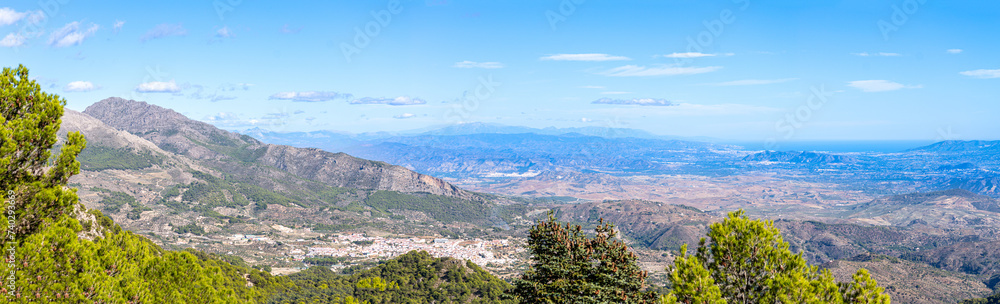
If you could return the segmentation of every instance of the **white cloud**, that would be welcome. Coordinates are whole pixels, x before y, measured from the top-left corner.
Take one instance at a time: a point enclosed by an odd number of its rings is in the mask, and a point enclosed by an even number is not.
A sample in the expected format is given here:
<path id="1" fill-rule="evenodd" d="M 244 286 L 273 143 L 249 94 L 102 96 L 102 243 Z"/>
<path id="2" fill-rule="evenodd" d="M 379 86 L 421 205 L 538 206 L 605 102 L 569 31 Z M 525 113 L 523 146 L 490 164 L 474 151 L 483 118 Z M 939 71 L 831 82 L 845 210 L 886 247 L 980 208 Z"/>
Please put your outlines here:
<path id="1" fill-rule="evenodd" d="M 181 91 L 181 88 L 176 84 L 174 80 L 169 81 L 171 82 L 149 82 L 140 84 L 135 90 L 138 92 L 149 93 L 175 93 Z"/>
<path id="2" fill-rule="evenodd" d="M 230 29 L 229 30 L 227 26 L 225 26 L 216 31 L 216 37 L 221 38 L 230 38 L 234 37 L 234 35 Z"/>
<path id="3" fill-rule="evenodd" d="M 288 34 L 295 34 L 299 32 L 303 29 L 303 27 L 293 28 L 288 25 L 290 24 L 285 24 L 280 30 L 281 33 Z"/>
<path id="4" fill-rule="evenodd" d="M 357 99 L 351 101 L 350 104 L 382 104 L 398 106 L 403 105 L 415 105 L 426 104 L 426 101 L 418 98 L 413 98 L 406 96 L 401 96 L 394 98 L 379 98 L 365 97 Z"/>
<path id="5" fill-rule="evenodd" d="M 697 58 L 704 57 L 725 56 L 731 56 L 735 55 L 732 53 L 712 54 L 708 53 L 693 52 L 675 53 L 667 54 L 662 57 L 671 58 Z"/>
<path id="6" fill-rule="evenodd" d="M 850 86 L 861 90 L 865 92 L 877 92 L 890 91 L 902 89 L 906 88 L 907 89 L 922 88 L 922 85 L 905 85 L 898 83 L 886 80 L 862 80 L 858 81 L 851 81 L 847 84 Z"/>
<path id="7" fill-rule="evenodd" d="M 559 54 L 542 57 L 541 56 L 540 60 L 572 61 L 610 61 L 627 60 L 631 60 L 630 58 L 622 56 L 615 56 L 607 54 L 593 53 L 587 53 L 585 54 Z"/>
<path id="8" fill-rule="evenodd" d="M 87 38 L 91 36 L 99 29 L 99 25 L 93 24 L 85 30 L 80 30 L 80 22 L 72 22 L 55 31 L 50 35 L 49 44 L 50 46 L 59 47 L 66 47 L 80 44 Z"/>
<path id="9" fill-rule="evenodd" d="M 117 19 L 113 25 L 113 32 L 116 34 L 118 34 L 123 27 L 126 22 L 124 21 L 118 20 Z"/>
<path id="10" fill-rule="evenodd" d="M 605 92 L 601 92 L 601 94 L 608 95 L 615 95 L 626 94 L 630 94 L 633 92 L 621 91 L 607 91 Z"/>
<path id="11" fill-rule="evenodd" d="M 25 37 L 19 34 L 11 33 L 4 38 L 0 41 L 0 46 L 7 47 L 17 47 L 23 45 L 25 41 Z"/>
<path id="12" fill-rule="evenodd" d="M 27 16 L 32 12 L 18 12 L 8 7 L 3 7 L 5 8 L 0 8 L 0 26 L 4 26 L 13 24 Z"/>
<path id="13" fill-rule="evenodd" d="M 171 24 L 163 23 L 165 24 L 160 24 L 148 31 L 141 37 L 140 36 L 140 41 L 143 42 L 153 39 L 157 39 L 172 36 L 182 36 L 187 34 L 187 30 L 183 28 L 182 24 Z"/>
<path id="14" fill-rule="evenodd" d="M 406 113 L 402 114 L 393 116 L 393 118 L 400 119 L 406 119 L 416 117 L 416 115 L 411 113 Z"/>
<path id="15" fill-rule="evenodd" d="M 995 69 L 991 70 L 985 69 L 979 69 L 977 70 L 973 70 L 960 72 L 961 76 L 962 75 L 978 78 L 987 79 L 996 78 L 1000 78 L 1000 69 Z"/>
<path id="16" fill-rule="evenodd" d="M 69 83 L 65 86 L 63 90 L 67 92 L 87 92 L 95 90 L 101 88 L 88 81 L 74 81 Z"/>
<path id="17" fill-rule="evenodd" d="M 760 85 L 781 83 L 796 80 L 799 78 L 785 78 L 783 79 L 752 79 L 731 81 L 711 84 L 709 85 L 722 86 L 733 86 L 756 85 Z"/>
<path id="18" fill-rule="evenodd" d="M 339 99 L 351 99 L 352 94 L 343 93 L 327 91 L 307 91 L 305 92 L 281 92 L 271 95 L 268 99 L 277 100 L 289 100 L 303 102 L 321 102 Z"/>
<path id="19" fill-rule="evenodd" d="M 721 66 L 699 67 L 665 66 L 653 67 L 649 67 L 633 65 L 627 65 L 600 72 L 599 74 L 618 77 L 639 76 L 662 76 L 685 75 L 698 74 L 712 72 L 721 69 Z"/>
<path id="20" fill-rule="evenodd" d="M 964 51 L 961 49 L 949 49 L 945 51 L 950 54 L 958 54 L 962 52 Z"/>
<path id="21" fill-rule="evenodd" d="M 464 61 L 454 63 L 453 67 L 460 68 L 480 68 L 491 69 L 502 68 L 503 64 L 496 62 L 482 62 Z"/>
<path id="22" fill-rule="evenodd" d="M 901 54 L 897 53 L 882 52 L 874 53 L 863 52 L 859 53 L 852 53 L 852 55 L 861 56 L 861 57 L 878 56 L 890 57 L 901 56 Z"/>
<path id="23" fill-rule="evenodd" d="M 606 98 L 602 98 L 591 102 L 593 104 L 602 104 L 625 105 L 655 106 L 673 106 L 677 104 L 665 99 L 647 98 L 619 99 Z"/>

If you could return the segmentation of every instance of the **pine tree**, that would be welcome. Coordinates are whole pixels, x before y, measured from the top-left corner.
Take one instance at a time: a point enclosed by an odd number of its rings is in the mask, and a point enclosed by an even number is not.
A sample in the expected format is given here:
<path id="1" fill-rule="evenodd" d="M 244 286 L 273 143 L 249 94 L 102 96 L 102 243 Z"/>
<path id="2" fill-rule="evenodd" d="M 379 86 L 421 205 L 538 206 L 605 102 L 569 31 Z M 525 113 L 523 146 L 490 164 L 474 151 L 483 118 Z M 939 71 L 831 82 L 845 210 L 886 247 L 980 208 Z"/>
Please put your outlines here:
<path id="1" fill-rule="evenodd" d="M 75 158 L 86 145 L 83 135 L 78 132 L 70 132 L 54 163 L 50 163 L 51 151 L 57 140 L 56 133 L 60 127 L 65 100 L 56 95 L 42 92 L 40 86 L 29 78 L 27 68 L 20 66 L 16 69 L 4 68 L 0 78 L 0 143 L 0 190 L 5 198 L 4 214 L 12 210 L 16 219 L 14 227 L 5 227 L 15 238 L 3 238 L 5 247 L 10 240 L 19 240 L 36 231 L 45 219 L 55 219 L 72 207 L 77 201 L 76 191 L 64 187 L 69 177 L 79 172 L 80 165 Z"/>
<path id="2" fill-rule="evenodd" d="M 532 258 L 532 265 L 514 284 L 514 289 L 509 293 L 524 303 L 656 303 L 656 293 L 643 291 L 645 280 L 648 274 L 640 269 L 636 261 L 637 257 L 623 242 L 617 239 L 617 233 L 612 224 L 606 223 L 602 220 L 595 230 L 596 236 L 589 237 L 583 233 L 582 226 L 558 223 L 551 212 L 547 220 L 539 222 L 531 228 L 527 246 Z"/>
<path id="3" fill-rule="evenodd" d="M 669 278 L 673 290 L 663 298 L 663 303 L 889 303 L 890 299 L 864 269 L 860 269 L 850 283 L 837 283 L 828 270 L 820 270 L 815 266 L 808 265 L 801 253 L 793 254 L 772 221 L 750 220 L 742 210 L 730 213 L 722 222 L 711 224 L 707 240 L 703 237 L 694 256 L 686 256 L 687 246 L 682 246 L 680 256 L 668 270 L 671 274 Z"/>
<path id="4" fill-rule="evenodd" d="M 65 99 L 42 92 L 39 85 L 30 79 L 26 68 L 20 65 L 17 69 L 5 68 L 0 76 L 0 187 L 4 195 L 4 218 L 13 219 L 0 241 L 3 247 L 4 262 L 0 267 L 4 274 L 0 297 L 2 303 L 256 303 L 266 302 L 267 293 L 284 287 L 281 282 L 264 273 L 229 263 L 195 251 L 164 251 L 147 239 L 120 229 L 111 220 L 95 210 L 88 211 L 78 200 L 75 190 L 67 187 L 68 178 L 79 172 L 80 165 L 75 158 L 86 145 L 83 135 L 78 132 L 69 133 L 57 156 L 53 158 L 50 151 L 56 145 Z M 245 276 L 251 278 L 254 287 L 249 287 Z M 90 235 L 93 239 L 79 238 L 80 234 Z M 87 221 L 87 230 L 79 219 Z"/>

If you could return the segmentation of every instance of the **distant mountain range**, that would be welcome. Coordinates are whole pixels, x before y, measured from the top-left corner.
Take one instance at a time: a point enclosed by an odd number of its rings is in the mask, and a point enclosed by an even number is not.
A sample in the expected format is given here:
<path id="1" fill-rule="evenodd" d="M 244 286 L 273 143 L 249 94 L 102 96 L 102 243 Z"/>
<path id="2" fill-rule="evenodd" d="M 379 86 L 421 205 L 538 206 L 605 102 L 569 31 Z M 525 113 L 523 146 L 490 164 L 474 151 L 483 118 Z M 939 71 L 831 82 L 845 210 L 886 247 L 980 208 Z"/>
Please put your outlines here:
<path id="1" fill-rule="evenodd" d="M 1000 152 L 1000 141 L 966 140 L 968 141 L 956 140 L 945 140 L 929 145 L 908 150 L 906 152 L 995 152 L 993 153 Z"/>
<path id="2" fill-rule="evenodd" d="M 945 140 L 928 145 L 907 150 L 907 152 L 1000 152 L 1000 140 Z"/>
<path id="3" fill-rule="evenodd" d="M 523 134 L 556 135 L 575 134 L 608 138 L 631 138 L 696 141 L 711 142 L 719 142 L 719 139 L 701 136 L 689 137 L 679 136 L 657 135 L 640 129 L 591 126 L 583 127 L 555 128 L 557 127 L 535 128 L 520 126 L 511 126 L 499 124 L 478 122 L 454 124 L 441 127 L 397 132 L 369 132 L 356 134 L 321 130 L 306 132 L 274 132 L 259 128 L 248 129 L 238 132 L 256 137 L 286 138 L 290 139 L 297 138 L 338 138 L 367 141 L 396 137 L 430 135 L 448 136 L 453 135 L 492 134 Z"/>
<path id="4" fill-rule="evenodd" d="M 664 163 L 689 158 L 689 153 L 737 149 L 738 147 L 705 142 L 670 139 L 634 129 L 590 127 L 580 128 L 551 128 L 539 129 L 478 123 L 468 123 L 432 130 L 416 134 L 391 136 L 366 134 L 350 135 L 326 131 L 278 133 L 257 129 L 248 130 L 243 133 L 263 141 L 302 147 L 315 147 L 329 151 L 345 152 L 365 158 L 393 163 L 427 174 L 452 177 L 487 176 L 558 170 L 616 172 L 651 172 L 670 167 Z"/>
<path id="5" fill-rule="evenodd" d="M 745 161 L 757 161 L 780 162 L 785 162 L 805 164 L 820 164 L 843 163 L 849 163 L 854 162 L 858 159 L 850 156 L 831 154 L 827 153 L 807 152 L 785 151 L 765 151 L 746 156 L 742 159 Z"/>

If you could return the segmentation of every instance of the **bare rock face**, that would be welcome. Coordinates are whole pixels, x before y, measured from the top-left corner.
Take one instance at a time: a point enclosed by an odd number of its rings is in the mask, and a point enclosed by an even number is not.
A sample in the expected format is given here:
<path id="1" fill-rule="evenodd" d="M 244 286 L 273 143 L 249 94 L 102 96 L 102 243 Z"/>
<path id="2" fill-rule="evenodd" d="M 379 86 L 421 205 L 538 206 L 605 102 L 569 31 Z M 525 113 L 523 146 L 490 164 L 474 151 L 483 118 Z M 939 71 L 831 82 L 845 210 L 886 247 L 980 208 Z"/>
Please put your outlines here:
<path id="1" fill-rule="evenodd" d="M 164 150 L 196 159 L 204 160 L 229 174 L 265 174 L 273 177 L 288 174 L 325 183 L 331 186 L 366 189 L 390 190 L 404 192 L 420 192 L 464 198 L 474 198 L 473 194 L 458 188 L 437 178 L 417 173 L 403 167 L 358 158 L 342 153 L 332 153 L 316 149 L 265 144 L 248 136 L 219 129 L 207 123 L 192 120 L 172 110 L 142 102 L 113 97 L 91 105 L 83 113 L 93 117 L 112 127 L 129 132 L 150 141 Z"/>

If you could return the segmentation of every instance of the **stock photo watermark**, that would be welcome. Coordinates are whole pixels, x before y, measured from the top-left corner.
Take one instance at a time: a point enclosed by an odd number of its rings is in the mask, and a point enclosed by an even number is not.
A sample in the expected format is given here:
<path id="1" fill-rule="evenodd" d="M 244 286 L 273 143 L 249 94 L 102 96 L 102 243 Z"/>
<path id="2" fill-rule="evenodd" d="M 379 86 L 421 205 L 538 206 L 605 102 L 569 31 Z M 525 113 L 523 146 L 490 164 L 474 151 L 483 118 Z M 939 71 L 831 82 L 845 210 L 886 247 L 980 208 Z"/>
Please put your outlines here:
<path id="1" fill-rule="evenodd" d="M 704 29 L 694 36 L 687 36 L 685 39 L 686 45 L 685 50 L 688 54 L 699 53 L 703 53 L 713 45 L 720 36 L 722 36 L 728 26 L 736 22 L 737 18 L 736 13 L 732 10 L 727 8 L 720 11 L 717 18 L 709 20 L 703 20 L 702 22 Z M 692 56 L 673 56 L 676 65 L 684 65 L 692 62 Z M 750 0 L 732 0 L 732 3 L 737 4 L 739 11 L 746 11 L 750 6 Z"/>
<path id="2" fill-rule="evenodd" d="M 888 20 L 882 19 L 878 20 L 876 24 L 880 31 L 885 41 L 889 40 L 890 33 L 897 31 L 910 20 L 911 16 L 917 13 L 922 5 L 926 3 L 926 0 L 906 0 L 899 5 L 895 4 L 891 5 L 892 12 Z"/>
<path id="3" fill-rule="evenodd" d="M 45 32 L 44 28 L 51 16 L 55 16 L 61 11 L 62 7 L 71 2 L 70 0 L 43 0 L 38 2 L 39 10 L 30 14 L 28 20 L 19 29 L 16 35 L 21 42 L 14 47 L 14 52 L 18 52 L 25 39 L 32 37 L 39 37 Z"/>
<path id="4" fill-rule="evenodd" d="M 766 150 L 777 150 L 779 146 L 779 141 L 788 140 L 792 139 L 798 130 L 804 127 L 806 123 L 812 119 L 814 111 L 818 111 L 829 101 L 829 97 L 834 93 L 826 91 L 824 85 L 817 86 L 813 86 L 809 88 L 810 93 L 803 104 L 801 104 L 793 110 L 787 113 L 775 122 L 774 129 L 776 133 L 781 135 L 765 139 L 764 146 Z"/>
<path id="5" fill-rule="evenodd" d="M 16 223 L 15 210 L 15 201 L 16 199 L 15 192 L 9 190 L 6 194 L 4 202 L 4 211 L 7 221 L 5 238 L 7 245 L 5 255 L 6 269 L 4 277 L 4 287 L 7 297 L 12 297 L 16 295 L 16 245 L 15 241 L 16 237 L 15 228 Z"/>
<path id="6" fill-rule="evenodd" d="M 154 83 L 167 85 L 166 80 L 169 74 L 161 70 L 161 66 L 157 65 L 155 67 L 149 66 L 145 66 L 145 73 L 139 86 L 134 89 L 129 91 L 128 99 L 135 100 L 144 100 L 147 92 L 154 92 L 149 90 L 143 89 L 141 87 L 146 84 Z M 170 84 L 177 85 L 172 82 Z"/>
<path id="7" fill-rule="evenodd" d="M 224 21 L 226 14 L 233 11 L 237 7 L 243 3 L 243 0 L 215 0 L 212 5 L 220 21 Z"/>
<path id="8" fill-rule="evenodd" d="M 362 27 L 354 27 L 355 34 L 352 43 L 342 42 L 340 46 L 341 51 L 347 62 L 351 62 L 354 55 L 360 54 L 362 50 L 369 46 L 373 39 L 379 35 L 383 30 L 390 25 L 394 15 L 397 15 L 404 10 L 399 0 L 391 0 L 387 3 L 386 8 L 378 11 L 373 10 L 369 13 L 373 19 L 368 22 Z"/>
<path id="9" fill-rule="evenodd" d="M 586 2 L 586 0 L 564 0 L 559 3 L 557 10 L 545 10 L 545 16 L 552 30 L 555 31 L 557 26 L 557 23 L 566 21 L 568 17 L 575 13 L 578 5 L 580 5 Z"/>
<path id="10" fill-rule="evenodd" d="M 473 91 L 466 91 L 458 103 L 454 103 L 445 111 L 444 119 L 455 122 L 467 120 L 472 114 L 478 110 L 482 102 L 492 97 L 495 92 L 503 83 L 493 80 L 493 73 L 487 75 L 478 77 L 478 83 Z"/>

